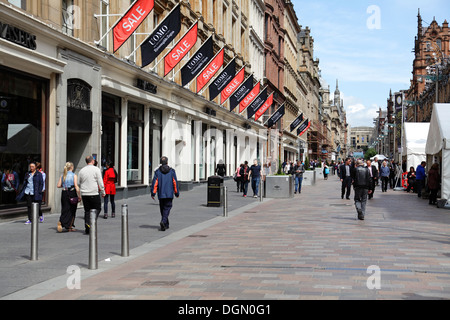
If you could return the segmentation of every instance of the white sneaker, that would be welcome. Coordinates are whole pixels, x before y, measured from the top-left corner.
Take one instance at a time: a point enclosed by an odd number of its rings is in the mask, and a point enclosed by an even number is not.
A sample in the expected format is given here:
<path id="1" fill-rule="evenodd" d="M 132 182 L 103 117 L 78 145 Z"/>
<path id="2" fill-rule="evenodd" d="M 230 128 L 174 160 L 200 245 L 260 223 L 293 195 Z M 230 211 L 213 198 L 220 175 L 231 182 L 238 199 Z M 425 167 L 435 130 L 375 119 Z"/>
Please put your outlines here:
<path id="1" fill-rule="evenodd" d="M 28 220 L 23 224 L 28 225 L 32 224 L 33 223 L 29 220 Z"/>

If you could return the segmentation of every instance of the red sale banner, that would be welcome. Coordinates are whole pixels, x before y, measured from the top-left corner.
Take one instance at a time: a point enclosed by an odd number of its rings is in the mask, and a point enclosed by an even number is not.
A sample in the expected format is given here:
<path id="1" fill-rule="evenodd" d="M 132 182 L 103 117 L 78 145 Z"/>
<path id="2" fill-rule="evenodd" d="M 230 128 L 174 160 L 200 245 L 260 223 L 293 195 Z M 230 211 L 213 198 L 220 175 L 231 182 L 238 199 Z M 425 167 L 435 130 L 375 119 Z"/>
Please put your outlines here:
<path id="1" fill-rule="evenodd" d="M 240 104 L 240 108 L 239 113 L 242 113 L 250 104 L 259 94 L 261 85 L 259 81 L 257 84 L 252 90 L 244 99 Z"/>
<path id="2" fill-rule="evenodd" d="M 114 52 L 116 52 L 128 39 L 136 30 L 154 8 L 154 0 L 137 0 L 119 20 L 113 28 L 113 42 Z"/>
<path id="3" fill-rule="evenodd" d="M 270 96 L 264 104 L 264 105 L 260 107 L 255 114 L 255 121 L 256 121 L 272 106 L 273 102 L 273 94 L 270 95 Z"/>
<path id="4" fill-rule="evenodd" d="M 227 86 L 221 93 L 221 104 L 225 103 L 228 98 L 232 95 L 239 86 L 243 83 L 245 75 L 245 68 L 242 68 L 235 77 Z"/>
<path id="5" fill-rule="evenodd" d="M 165 71 L 165 76 L 178 64 L 195 45 L 197 41 L 198 37 L 198 22 L 196 22 L 191 28 L 166 56 L 164 57 L 165 65 L 164 69 Z"/>
<path id="6" fill-rule="evenodd" d="M 224 48 L 222 48 L 218 54 L 215 57 L 202 72 L 197 78 L 197 93 L 201 91 L 205 85 L 209 82 L 220 69 L 223 65 L 224 61 Z"/>

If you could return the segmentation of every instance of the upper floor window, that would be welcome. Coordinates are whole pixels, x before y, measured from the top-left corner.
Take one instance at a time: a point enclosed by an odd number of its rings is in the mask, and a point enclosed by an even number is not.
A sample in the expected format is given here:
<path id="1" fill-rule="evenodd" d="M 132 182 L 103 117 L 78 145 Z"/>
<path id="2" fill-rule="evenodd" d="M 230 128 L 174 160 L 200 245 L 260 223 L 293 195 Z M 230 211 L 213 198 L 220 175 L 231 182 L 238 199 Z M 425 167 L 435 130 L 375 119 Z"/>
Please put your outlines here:
<path id="1" fill-rule="evenodd" d="M 73 0 L 62 0 L 62 30 L 65 34 L 73 36 L 74 34 L 74 5 Z"/>
<path id="2" fill-rule="evenodd" d="M 26 0 L 8 0 L 9 3 L 22 9 L 26 10 Z"/>
<path id="3" fill-rule="evenodd" d="M 101 0 L 101 15 L 100 32 L 100 36 L 103 37 L 103 36 L 109 29 L 109 20 L 110 9 L 109 0 Z M 109 36 L 107 36 L 102 40 L 101 45 L 102 46 L 108 50 L 109 46 Z"/>

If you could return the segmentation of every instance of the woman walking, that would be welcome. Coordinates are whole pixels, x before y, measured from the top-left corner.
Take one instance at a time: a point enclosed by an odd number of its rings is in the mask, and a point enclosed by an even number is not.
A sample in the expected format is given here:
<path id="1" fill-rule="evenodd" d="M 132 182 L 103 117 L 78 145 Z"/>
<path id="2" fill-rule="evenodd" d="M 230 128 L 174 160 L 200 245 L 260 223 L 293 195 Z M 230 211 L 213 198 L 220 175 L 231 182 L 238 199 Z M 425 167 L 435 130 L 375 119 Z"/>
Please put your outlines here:
<path id="1" fill-rule="evenodd" d="M 104 209 L 104 219 L 108 219 L 108 200 L 111 204 L 111 209 L 112 213 L 111 214 L 112 218 L 115 218 L 115 203 L 116 187 L 115 185 L 117 181 L 117 174 L 114 168 L 114 164 L 110 161 L 106 165 L 106 169 L 103 180 L 105 188 Z"/>
<path id="2" fill-rule="evenodd" d="M 72 232 L 76 231 L 74 228 L 74 222 L 77 208 L 78 204 L 81 200 L 80 191 L 77 181 L 77 176 L 73 173 L 74 166 L 72 162 L 67 162 L 64 168 L 63 175 L 59 179 L 57 186 L 59 188 L 63 188 L 61 196 L 61 215 L 57 225 L 57 230 L 60 234 L 65 228 L 68 232 Z"/>
<path id="3" fill-rule="evenodd" d="M 241 167 L 240 172 L 242 184 L 241 185 L 241 190 L 243 193 L 243 197 L 247 197 L 248 186 L 249 182 L 249 172 L 248 163 L 249 162 L 245 161 L 243 166 Z"/>

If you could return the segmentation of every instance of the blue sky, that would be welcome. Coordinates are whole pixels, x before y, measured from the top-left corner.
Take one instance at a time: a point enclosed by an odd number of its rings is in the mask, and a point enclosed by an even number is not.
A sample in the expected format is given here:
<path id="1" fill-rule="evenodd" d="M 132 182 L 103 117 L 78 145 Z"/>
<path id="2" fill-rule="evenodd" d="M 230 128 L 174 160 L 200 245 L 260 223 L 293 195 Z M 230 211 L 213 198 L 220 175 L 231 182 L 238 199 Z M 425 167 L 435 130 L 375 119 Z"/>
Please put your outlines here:
<path id="1" fill-rule="evenodd" d="M 450 0 L 388 0 L 377 1 L 357 0 L 334 1 L 330 0 L 292 0 L 298 19 L 298 23 L 304 28 L 309 27 L 315 43 L 315 58 L 319 58 L 322 75 L 334 93 L 336 80 L 339 79 L 339 88 L 344 99 L 344 105 L 347 112 L 347 121 L 352 126 L 373 126 L 373 120 L 377 115 L 376 111 L 381 107 L 385 111 L 390 88 L 394 92 L 409 88 L 412 70 L 414 41 L 417 31 L 417 16 L 419 7 L 423 21 L 423 26 L 427 27 L 435 18 L 440 26 L 447 19 L 450 23 Z"/>

